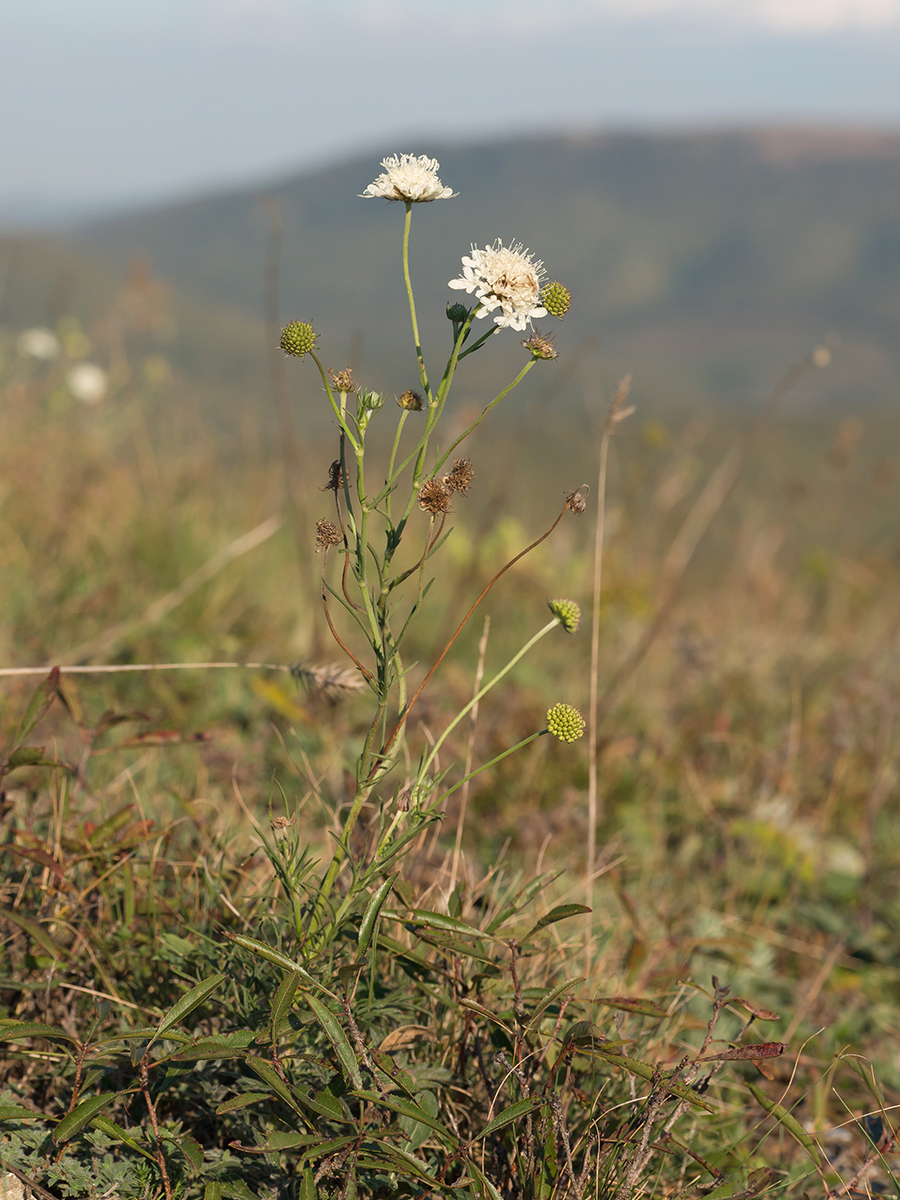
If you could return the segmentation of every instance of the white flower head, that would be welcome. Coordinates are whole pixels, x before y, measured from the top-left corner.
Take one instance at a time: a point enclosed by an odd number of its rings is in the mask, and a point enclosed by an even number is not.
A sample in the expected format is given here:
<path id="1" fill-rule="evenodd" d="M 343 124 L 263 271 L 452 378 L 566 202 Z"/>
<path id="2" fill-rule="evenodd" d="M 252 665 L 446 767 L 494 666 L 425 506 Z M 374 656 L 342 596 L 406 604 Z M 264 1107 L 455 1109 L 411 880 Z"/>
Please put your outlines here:
<path id="1" fill-rule="evenodd" d="M 108 389 L 108 377 L 106 372 L 97 364 L 85 361 L 74 365 L 66 375 L 66 383 L 73 396 L 84 404 L 91 405 L 99 403 L 104 397 Z"/>
<path id="2" fill-rule="evenodd" d="M 506 248 L 498 238 L 493 244 L 482 249 L 472 246 L 471 255 L 462 257 L 463 277 L 449 281 L 450 288 L 465 290 L 469 294 L 475 293 L 480 305 L 476 315 L 481 319 L 490 312 L 495 312 L 493 319 L 497 326 L 523 331 L 530 320 L 547 315 L 547 311 L 540 303 L 541 282 L 545 273 L 542 261 L 534 259 L 528 250 L 517 242 Z"/>
<path id="3" fill-rule="evenodd" d="M 438 199 L 450 198 L 456 195 L 451 188 L 443 186 L 438 176 L 439 162 L 426 156 L 417 157 L 410 154 L 402 154 L 389 157 L 381 161 L 385 171 L 361 194 L 362 198 L 382 198 L 392 201 L 417 202 L 431 202 Z"/>
<path id="4" fill-rule="evenodd" d="M 53 360 L 59 355 L 61 348 L 60 342 L 55 333 L 44 327 L 34 327 L 23 331 L 19 336 L 17 342 L 17 347 L 20 354 L 40 360 L 47 361 Z"/>

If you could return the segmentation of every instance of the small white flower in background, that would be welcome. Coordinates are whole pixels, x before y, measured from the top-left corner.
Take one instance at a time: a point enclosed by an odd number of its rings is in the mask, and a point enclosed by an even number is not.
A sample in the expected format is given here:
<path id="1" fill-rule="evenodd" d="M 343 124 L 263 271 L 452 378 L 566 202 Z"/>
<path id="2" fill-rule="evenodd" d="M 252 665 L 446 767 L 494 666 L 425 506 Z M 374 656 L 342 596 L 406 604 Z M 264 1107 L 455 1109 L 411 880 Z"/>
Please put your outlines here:
<path id="1" fill-rule="evenodd" d="M 17 348 L 21 355 L 45 361 L 53 360 L 58 356 L 61 350 L 61 344 L 58 338 L 50 329 L 43 327 L 36 327 L 22 331 L 17 340 Z"/>
<path id="2" fill-rule="evenodd" d="M 361 198 L 383 198 L 391 201 L 428 202 L 455 196 L 451 188 L 443 186 L 437 174 L 439 162 L 426 156 L 417 157 L 409 154 L 389 157 L 381 161 L 385 171 L 361 193 Z"/>
<path id="3" fill-rule="evenodd" d="M 108 377 L 106 371 L 98 365 L 90 362 L 81 362 L 72 367 L 66 376 L 66 384 L 75 398 L 86 404 L 91 405 L 99 403 L 107 393 L 108 387 Z"/>
<path id="4" fill-rule="evenodd" d="M 542 262 L 533 258 L 528 250 L 516 243 L 506 248 L 498 238 L 493 245 L 480 249 L 473 245 L 471 255 L 462 257 L 463 277 L 449 281 L 450 288 L 465 290 L 469 294 L 474 292 L 481 305 L 476 315 L 481 318 L 499 308 L 493 319 L 497 326 L 522 331 L 532 319 L 547 316 L 547 311 L 540 303 L 541 281 L 545 273 Z"/>

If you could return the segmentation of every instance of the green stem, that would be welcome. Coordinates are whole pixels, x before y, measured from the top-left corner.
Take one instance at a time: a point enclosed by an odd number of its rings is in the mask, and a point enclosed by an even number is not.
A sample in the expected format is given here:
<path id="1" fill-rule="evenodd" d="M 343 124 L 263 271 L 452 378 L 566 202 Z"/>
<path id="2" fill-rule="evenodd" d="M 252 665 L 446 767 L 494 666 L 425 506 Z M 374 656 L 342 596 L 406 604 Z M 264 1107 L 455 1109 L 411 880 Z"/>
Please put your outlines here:
<path id="1" fill-rule="evenodd" d="M 438 803 L 441 803 L 466 783 L 481 773 L 489 769 L 510 755 L 526 746 L 538 738 L 550 732 L 546 728 L 530 736 L 504 751 L 493 759 L 477 768 L 465 776 L 443 795 Z"/>
<path id="2" fill-rule="evenodd" d="M 404 278 L 409 302 L 411 321 L 417 356 L 421 384 L 430 405 L 432 402 L 432 395 L 425 366 L 418 326 L 415 303 L 409 267 L 409 241 L 411 222 L 412 201 L 407 201 L 403 237 L 403 266 Z"/>
<path id="3" fill-rule="evenodd" d="M 419 769 L 419 782 L 434 760 L 447 737 L 474 707 L 486 693 L 490 691 L 524 656 L 531 648 L 549 632 L 560 624 L 559 619 L 555 618 L 535 634 L 497 674 L 472 698 L 447 727 L 435 743 Z"/>
<path id="4" fill-rule="evenodd" d="M 490 402 L 475 421 L 453 442 L 449 448 L 436 464 L 434 470 L 435 475 L 454 451 L 481 423 L 494 407 L 520 383 L 525 376 L 532 368 L 538 360 L 532 357 L 511 383 Z"/>
<path id="5" fill-rule="evenodd" d="M 349 440 L 355 451 L 359 450 L 359 444 L 351 431 L 347 422 L 345 409 L 346 393 L 342 393 L 342 404 L 339 405 L 334 396 L 328 377 L 322 364 L 315 352 L 311 350 L 307 351 L 315 363 L 318 369 L 331 405 L 342 431 Z"/>

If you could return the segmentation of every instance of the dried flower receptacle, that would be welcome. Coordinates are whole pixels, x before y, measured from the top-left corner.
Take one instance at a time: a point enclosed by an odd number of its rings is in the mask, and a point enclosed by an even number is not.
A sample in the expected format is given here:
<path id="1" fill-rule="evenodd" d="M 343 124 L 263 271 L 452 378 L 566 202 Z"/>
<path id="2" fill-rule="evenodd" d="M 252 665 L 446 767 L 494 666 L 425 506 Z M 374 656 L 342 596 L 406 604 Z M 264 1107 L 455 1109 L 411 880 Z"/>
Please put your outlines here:
<path id="1" fill-rule="evenodd" d="M 465 458 L 455 459 L 454 468 L 442 478 L 443 484 L 453 492 L 465 495 L 474 477 L 474 470 L 469 459 Z"/>
<path id="2" fill-rule="evenodd" d="M 332 547 L 342 544 L 343 538 L 340 530 L 332 521 L 321 519 L 316 522 L 316 552 L 325 551 Z"/>
<path id="3" fill-rule="evenodd" d="M 433 515 L 448 514 L 451 510 L 452 491 L 442 480 L 433 479 L 426 482 L 418 492 L 418 502 L 421 509 Z"/>

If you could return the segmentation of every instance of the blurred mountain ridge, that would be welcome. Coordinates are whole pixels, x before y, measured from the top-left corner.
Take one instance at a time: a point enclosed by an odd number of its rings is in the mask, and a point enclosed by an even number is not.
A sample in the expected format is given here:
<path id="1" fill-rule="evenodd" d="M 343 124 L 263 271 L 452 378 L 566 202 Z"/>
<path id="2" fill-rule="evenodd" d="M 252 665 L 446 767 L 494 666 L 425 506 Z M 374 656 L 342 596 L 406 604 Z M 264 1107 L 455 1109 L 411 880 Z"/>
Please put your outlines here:
<path id="1" fill-rule="evenodd" d="M 830 400 L 845 407 L 894 401 L 900 352 L 900 133 L 867 129 L 763 128 L 672 133 L 585 132 L 487 142 L 386 147 L 437 156 L 442 178 L 459 196 L 415 209 L 410 259 L 425 350 L 435 364 L 442 360 L 450 338 L 443 307 L 458 296 L 446 287 L 472 244 L 521 242 L 546 264 L 547 274 L 569 285 L 575 301 L 566 322 L 542 321 L 558 335 L 561 357 L 593 338 L 598 344 L 591 361 L 607 382 L 628 369 L 657 400 L 753 402 L 781 369 L 834 331 L 843 339 L 834 370 L 823 387 Z M 314 321 L 325 363 L 339 368 L 352 356 L 371 385 L 402 390 L 416 381 L 400 262 L 403 207 L 358 196 L 381 169 L 375 155 L 264 183 L 186 199 L 85 223 L 68 235 L 65 253 L 118 266 L 141 254 L 194 312 L 194 325 L 227 319 L 242 326 L 248 348 L 260 338 L 250 372 L 264 369 L 260 322 L 270 221 L 284 225 L 279 268 L 282 318 Z M 475 401 L 506 378 L 523 353 L 514 334 L 505 331 L 480 352 L 470 386 Z M 205 367 L 183 346 L 193 370 L 217 371 L 214 361 Z M 236 354 L 233 327 L 227 356 Z"/>

